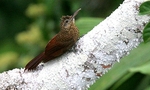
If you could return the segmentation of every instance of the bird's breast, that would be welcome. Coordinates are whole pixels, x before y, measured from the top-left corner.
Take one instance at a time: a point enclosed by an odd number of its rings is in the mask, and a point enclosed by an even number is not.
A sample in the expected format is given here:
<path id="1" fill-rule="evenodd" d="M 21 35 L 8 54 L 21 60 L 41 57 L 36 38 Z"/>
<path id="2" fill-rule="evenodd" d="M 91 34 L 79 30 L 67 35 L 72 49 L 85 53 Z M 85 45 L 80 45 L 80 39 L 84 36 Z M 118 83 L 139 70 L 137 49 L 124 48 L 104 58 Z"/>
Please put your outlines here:
<path id="1" fill-rule="evenodd" d="M 76 42 L 79 36 L 79 32 L 77 28 L 72 28 L 68 30 L 61 31 L 58 36 L 62 41 L 66 42 L 70 40 Z"/>

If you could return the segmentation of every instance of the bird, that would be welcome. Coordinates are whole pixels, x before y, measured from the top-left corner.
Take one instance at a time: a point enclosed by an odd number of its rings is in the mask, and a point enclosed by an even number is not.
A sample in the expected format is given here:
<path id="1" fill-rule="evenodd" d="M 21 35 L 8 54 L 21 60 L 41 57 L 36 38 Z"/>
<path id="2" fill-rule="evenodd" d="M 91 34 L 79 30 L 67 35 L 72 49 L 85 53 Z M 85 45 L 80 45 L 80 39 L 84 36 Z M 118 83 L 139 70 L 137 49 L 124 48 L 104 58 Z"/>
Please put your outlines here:
<path id="1" fill-rule="evenodd" d="M 69 16 L 70 15 L 63 16 L 61 17 L 60 30 L 48 43 L 45 48 L 45 49 L 42 53 L 38 55 L 30 61 L 29 61 L 25 67 L 25 70 L 31 71 L 29 70 L 35 70 L 36 68 L 39 64 L 39 63 L 43 62 L 45 63 L 56 58 L 60 56 L 69 50 L 76 43 L 79 37 L 79 31 L 76 25 L 75 24 L 75 17 L 81 9 L 80 7 L 73 15 Z"/>

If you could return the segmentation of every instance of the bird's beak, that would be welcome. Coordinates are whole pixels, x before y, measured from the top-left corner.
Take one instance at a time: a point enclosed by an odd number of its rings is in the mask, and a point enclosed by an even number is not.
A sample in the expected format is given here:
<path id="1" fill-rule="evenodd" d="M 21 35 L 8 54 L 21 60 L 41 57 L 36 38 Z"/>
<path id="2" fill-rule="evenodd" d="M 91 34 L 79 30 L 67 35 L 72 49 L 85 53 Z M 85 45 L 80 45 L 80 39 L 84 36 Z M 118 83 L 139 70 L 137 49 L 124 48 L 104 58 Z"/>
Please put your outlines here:
<path id="1" fill-rule="evenodd" d="M 69 22 L 73 20 L 74 18 L 78 13 L 81 9 L 80 7 L 73 15 L 70 19 Z"/>

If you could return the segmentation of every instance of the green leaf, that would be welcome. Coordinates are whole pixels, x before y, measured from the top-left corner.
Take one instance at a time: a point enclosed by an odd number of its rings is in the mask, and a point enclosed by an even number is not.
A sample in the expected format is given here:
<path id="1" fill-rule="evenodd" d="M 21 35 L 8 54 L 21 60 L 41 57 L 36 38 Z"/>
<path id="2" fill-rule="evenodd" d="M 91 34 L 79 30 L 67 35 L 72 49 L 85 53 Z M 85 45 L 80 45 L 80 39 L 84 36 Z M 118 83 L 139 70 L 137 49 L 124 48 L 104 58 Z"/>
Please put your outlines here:
<path id="1" fill-rule="evenodd" d="M 145 1 L 147 2 L 142 3 L 140 7 L 140 11 L 139 14 L 141 15 L 150 14 L 150 1 Z"/>
<path id="2" fill-rule="evenodd" d="M 80 32 L 80 35 L 84 35 L 85 34 L 89 31 L 95 27 L 93 26 L 95 26 L 100 23 L 103 19 L 104 18 L 95 18 L 87 17 L 83 17 L 85 18 L 81 18 L 76 21 L 76 24 Z"/>
<path id="3" fill-rule="evenodd" d="M 143 31 L 143 38 L 144 42 L 146 42 L 150 41 L 150 23 L 148 23 L 145 27 Z"/>
<path id="4" fill-rule="evenodd" d="M 136 67 L 142 64 L 144 64 L 148 62 L 150 58 L 150 47 L 149 49 L 150 43 L 145 43 L 147 44 L 141 43 L 143 44 L 139 45 L 139 47 L 130 52 L 131 53 L 127 56 L 121 59 L 120 63 L 116 63 L 111 70 L 110 70 L 98 80 L 97 80 L 95 84 L 91 86 L 89 90 L 107 90 L 107 89 L 111 87 L 109 86 L 115 85 L 113 84 L 119 80 L 122 80 L 120 81 L 121 83 L 126 81 L 129 77 L 127 78 L 123 78 L 123 79 L 121 78 L 127 74 L 127 73 L 131 73 L 132 72 L 128 72 L 130 68 Z M 117 88 L 116 86 L 115 88 Z"/>
<path id="5" fill-rule="evenodd" d="M 149 61 L 143 65 L 137 66 L 139 67 L 134 67 L 129 70 L 131 72 L 140 72 L 141 73 L 150 75 L 150 69 L 149 71 L 150 67 L 150 61 Z"/>
<path id="6" fill-rule="evenodd" d="M 139 85 L 137 85 L 136 90 L 150 90 L 149 86 L 150 88 L 149 80 L 150 82 L 150 78 L 149 75 L 146 75 L 146 77 L 145 75 L 139 83 Z M 135 78 L 137 79 L 136 76 Z"/>
<path id="7" fill-rule="evenodd" d="M 123 74 L 125 75 L 118 80 L 117 79 L 117 83 L 116 81 L 115 83 L 111 88 L 111 90 L 117 90 L 118 87 L 124 84 L 124 82 L 128 80 L 129 78 L 133 76 L 134 73 L 125 73 L 127 74 Z"/>

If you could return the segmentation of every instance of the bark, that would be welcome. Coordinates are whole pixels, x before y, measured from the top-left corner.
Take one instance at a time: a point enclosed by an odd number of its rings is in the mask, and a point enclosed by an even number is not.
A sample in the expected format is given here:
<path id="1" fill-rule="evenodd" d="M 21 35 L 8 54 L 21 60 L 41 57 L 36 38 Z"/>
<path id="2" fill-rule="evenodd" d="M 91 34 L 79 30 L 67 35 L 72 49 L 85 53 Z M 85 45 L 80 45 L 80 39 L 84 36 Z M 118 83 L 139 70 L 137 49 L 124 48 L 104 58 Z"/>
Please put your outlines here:
<path id="1" fill-rule="evenodd" d="M 142 32 L 145 25 L 150 19 L 150 16 L 142 16 L 138 15 L 139 9 L 140 4 L 146 0 L 125 0 L 113 13 L 102 22 L 96 26 L 89 32 L 81 38 L 78 41 L 75 48 L 77 52 L 68 52 L 66 53 L 62 56 L 54 60 L 44 64 L 39 65 L 36 71 L 24 72 L 24 69 L 15 69 L 1 73 L 0 76 L 0 89 L 3 90 L 9 89 L 24 90 L 85 90 L 110 69 L 115 63 L 119 62 L 120 59 L 130 53 L 128 52 L 133 49 L 139 45 L 143 40 L 142 39 Z"/>

